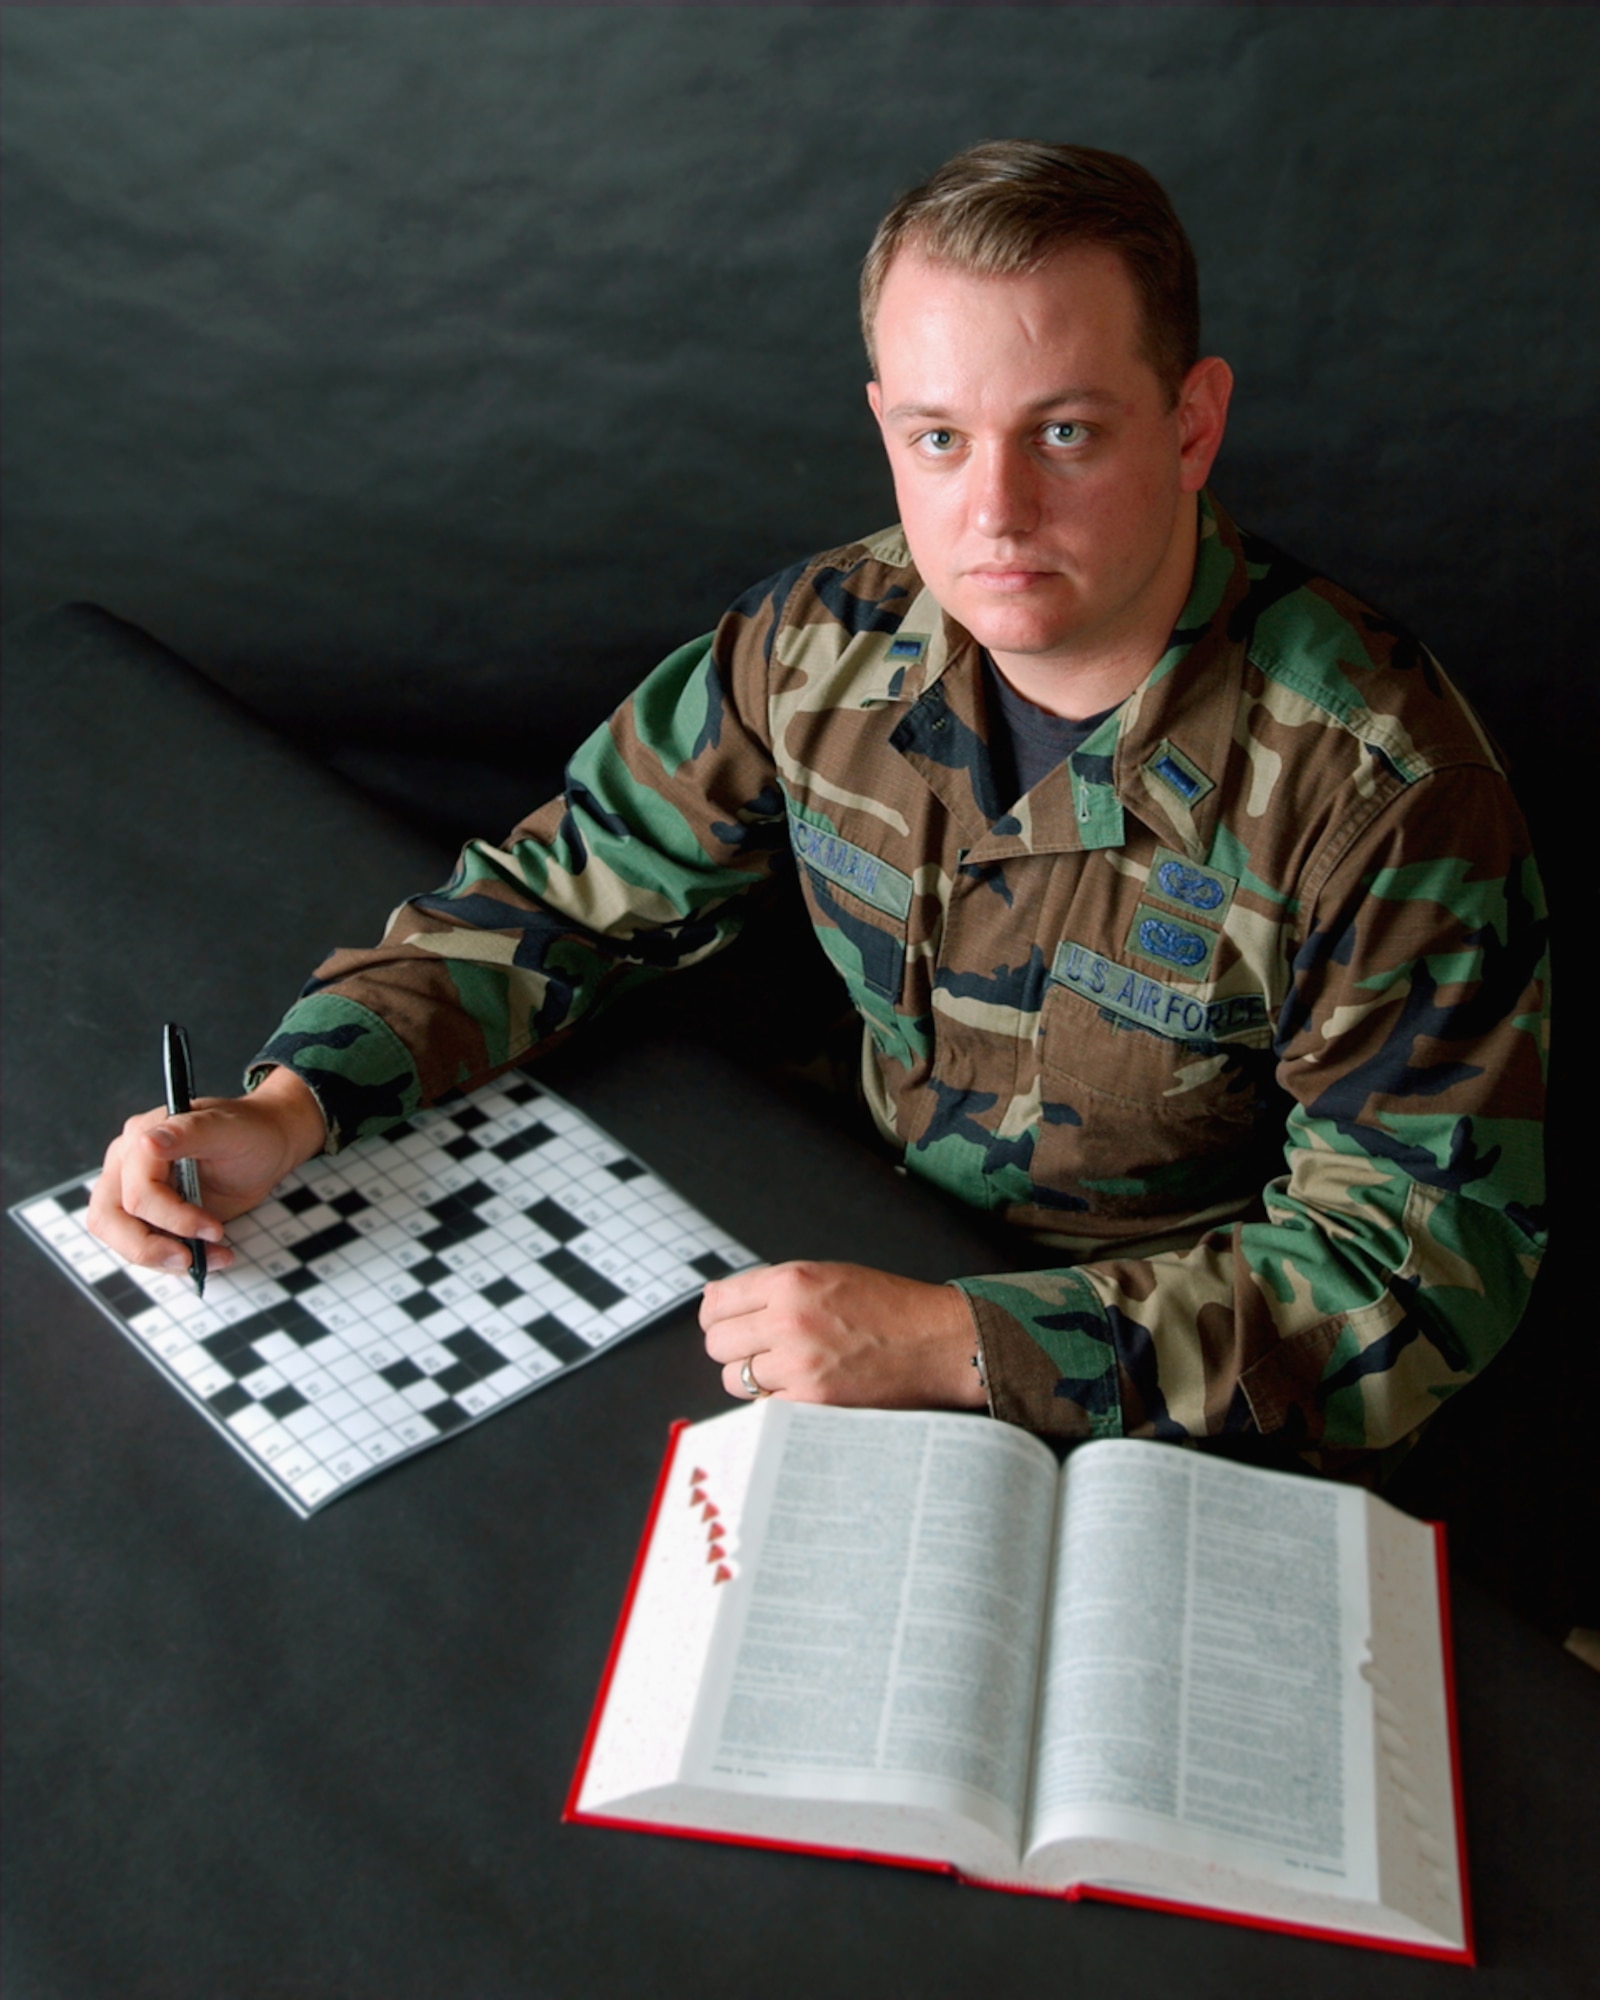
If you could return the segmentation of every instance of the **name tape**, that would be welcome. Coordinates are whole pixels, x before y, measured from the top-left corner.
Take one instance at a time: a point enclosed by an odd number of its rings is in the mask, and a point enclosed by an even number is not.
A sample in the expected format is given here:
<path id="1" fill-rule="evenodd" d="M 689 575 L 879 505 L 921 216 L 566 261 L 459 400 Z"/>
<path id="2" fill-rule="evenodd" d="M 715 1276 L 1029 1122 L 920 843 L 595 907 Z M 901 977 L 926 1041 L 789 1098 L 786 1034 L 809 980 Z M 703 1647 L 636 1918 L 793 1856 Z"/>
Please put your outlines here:
<path id="1" fill-rule="evenodd" d="M 866 850 L 816 826 L 791 811 L 788 820 L 794 852 L 821 876 L 853 893 L 868 905 L 894 917 L 904 919 L 910 910 L 912 891 L 911 877 Z"/>
<path id="2" fill-rule="evenodd" d="M 1258 994 L 1237 995 L 1207 1001 L 1120 964 L 1069 940 L 1057 946 L 1050 977 L 1117 1016 L 1172 1040 L 1204 1044 L 1258 1037 L 1269 1025 L 1265 998 Z"/>

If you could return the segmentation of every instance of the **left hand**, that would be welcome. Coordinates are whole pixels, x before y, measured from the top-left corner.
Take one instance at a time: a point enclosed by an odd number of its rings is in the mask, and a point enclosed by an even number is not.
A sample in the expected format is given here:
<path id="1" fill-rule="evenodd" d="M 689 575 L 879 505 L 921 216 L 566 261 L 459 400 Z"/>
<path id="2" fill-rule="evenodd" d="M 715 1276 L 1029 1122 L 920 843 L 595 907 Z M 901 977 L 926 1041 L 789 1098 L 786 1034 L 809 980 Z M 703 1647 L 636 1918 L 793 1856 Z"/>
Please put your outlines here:
<path id="1" fill-rule="evenodd" d="M 746 1359 L 761 1390 L 796 1401 L 890 1408 L 983 1408 L 987 1400 L 972 1360 L 977 1344 L 971 1311 L 963 1295 L 951 1287 L 910 1280 L 865 1267 L 842 1263 L 792 1262 L 737 1273 L 706 1285 L 699 1317 L 710 1357 L 722 1364 L 723 1384 L 731 1396 L 750 1399 L 740 1373 Z"/>

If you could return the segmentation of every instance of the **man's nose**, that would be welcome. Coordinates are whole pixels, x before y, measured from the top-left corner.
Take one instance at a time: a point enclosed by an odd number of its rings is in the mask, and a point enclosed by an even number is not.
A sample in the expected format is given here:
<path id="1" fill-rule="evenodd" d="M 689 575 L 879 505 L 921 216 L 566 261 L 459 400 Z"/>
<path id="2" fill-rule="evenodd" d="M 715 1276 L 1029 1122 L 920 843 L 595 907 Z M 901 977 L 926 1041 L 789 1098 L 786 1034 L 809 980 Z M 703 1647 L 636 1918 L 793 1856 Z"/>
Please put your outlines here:
<path id="1" fill-rule="evenodd" d="M 974 469 L 976 482 L 972 508 L 973 525 L 986 537 L 998 540 L 1032 533 L 1037 525 L 1038 512 L 1035 470 L 1025 450 L 1007 442 L 998 442 L 980 448 Z"/>

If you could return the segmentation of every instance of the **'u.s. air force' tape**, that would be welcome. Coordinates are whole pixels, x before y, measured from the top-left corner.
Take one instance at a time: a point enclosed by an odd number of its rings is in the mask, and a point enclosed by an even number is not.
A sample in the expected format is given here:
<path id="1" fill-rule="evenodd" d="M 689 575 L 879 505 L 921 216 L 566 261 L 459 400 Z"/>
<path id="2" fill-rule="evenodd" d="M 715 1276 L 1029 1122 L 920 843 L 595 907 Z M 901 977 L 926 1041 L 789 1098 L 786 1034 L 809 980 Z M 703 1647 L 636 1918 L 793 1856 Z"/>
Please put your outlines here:
<path id="1" fill-rule="evenodd" d="M 1259 1038 L 1268 1021 L 1266 1002 L 1260 994 L 1246 994 L 1208 1001 L 1122 965 L 1070 940 L 1057 946 L 1051 970 L 1052 978 L 1122 1019 L 1176 1041 L 1206 1043 Z"/>
<path id="2" fill-rule="evenodd" d="M 904 919 L 911 908 L 912 884 L 909 876 L 862 848 L 810 823 L 791 810 L 788 817 L 792 843 L 796 855 L 823 877 L 853 893 L 870 906 L 896 918 Z"/>

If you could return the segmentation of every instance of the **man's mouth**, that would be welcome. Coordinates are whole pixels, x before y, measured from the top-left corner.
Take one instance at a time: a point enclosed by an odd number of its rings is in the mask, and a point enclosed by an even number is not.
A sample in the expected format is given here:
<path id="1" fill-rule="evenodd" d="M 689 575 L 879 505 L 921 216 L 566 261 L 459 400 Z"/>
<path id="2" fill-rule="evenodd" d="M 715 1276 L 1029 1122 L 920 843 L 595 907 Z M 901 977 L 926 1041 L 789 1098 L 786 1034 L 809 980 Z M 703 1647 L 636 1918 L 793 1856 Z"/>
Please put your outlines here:
<path id="1" fill-rule="evenodd" d="M 1054 573 L 1048 570 L 1017 565 L 991 567 L 986 566 L 970 569 L 966 575 L 981 587 L 1003 593 L 1021 591 L 1050 578 Z"/>

